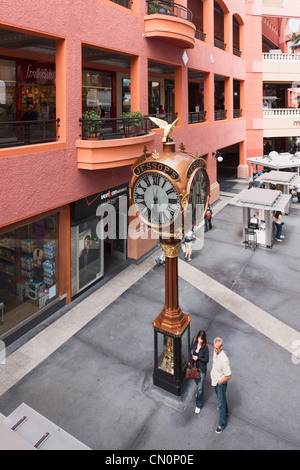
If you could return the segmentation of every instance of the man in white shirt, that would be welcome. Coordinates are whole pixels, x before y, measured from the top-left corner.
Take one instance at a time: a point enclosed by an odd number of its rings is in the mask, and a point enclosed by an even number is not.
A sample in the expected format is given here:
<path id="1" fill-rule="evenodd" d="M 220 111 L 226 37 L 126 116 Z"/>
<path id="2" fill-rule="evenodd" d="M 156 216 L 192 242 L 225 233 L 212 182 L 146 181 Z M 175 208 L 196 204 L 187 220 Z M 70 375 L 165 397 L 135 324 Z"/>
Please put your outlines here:
<path id="1" fill-rule="evenodd" d="M 232 377 L 229 360 L 227 356 L 223 350 L 223 341 L 220 337 L 214 339 L 214 346 L 213 363 L 211 373 L 211 383 L 215 390 L 217 397 L 218 401 L 219 419 L 219 425 L 216 429 L 215 433 L 219 434 L 225 429 L 227 421 L 228 409 L 226 397 L 227 383 Z"/>

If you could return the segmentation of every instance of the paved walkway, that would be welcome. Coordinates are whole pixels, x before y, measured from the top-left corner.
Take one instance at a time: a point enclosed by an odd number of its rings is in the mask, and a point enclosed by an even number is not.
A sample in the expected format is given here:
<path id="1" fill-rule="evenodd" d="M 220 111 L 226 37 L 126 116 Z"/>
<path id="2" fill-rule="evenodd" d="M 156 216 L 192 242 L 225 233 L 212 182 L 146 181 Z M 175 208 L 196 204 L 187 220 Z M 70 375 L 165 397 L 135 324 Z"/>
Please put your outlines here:
<path id="1" fill-rule="evenodd" d="M 300 230 L 297 207 L 293 207 L 286 228 L 290 225 L 290 240 L 295 237 L 295 243 L 275 245 L 272 250 L 245 250 L 241 243 L 239 229 L 242 217 L 237 208 L 227 205 L 229 196 L 223 195 L 213 209 L 213 230 L 206 234 L 205 248 L 199 253 L 193 253 L 193 262 L 189 264 L 179 258 L 180 303 L 183 310 L 192 314 L 192 335 L 201 327 L 207 331 L 211 353 L 213 337 L 224 334 L 225 342 L 234 370 L 228 393 L 232 411 L 229 426 L 217 441 L 213 426 L 217 421 L 214 396 L 210 389 L 207 375 L 206 405 L 199 416 L 195 418 L 191 396 L 192 384 L 183 402 L 151 387 L 153 344 L 153 333 L 151 322 L 162 308 L 164 269 L 154 267 L 155 254 L 138 265 L 131 265 L 88 297 L 77 303 L 55 322 L 46 327 L 6 358 L 6 364 L 0 364 L 0 413 L 6 415 L 23 401 L 39 411 L 93 449 L 178 449 L 265 448 L 300 449 L 300 415 L 298 403 L 299 370 L 291 358 L 300 339 L 299 300 L 298 278 L 290 275 L 298 272 L 299 256 L 294 257 L 294 246 L 299 246 Z M 116 369 L 123 381 L 105 376 L 105 368 L 108 364 Z M 281 260 L 281 281 L 273 280 L 275 261 Z M 85 413 L 73 417 L 72 403 L 80 404 Z M 65 397 L 67 387 L 66 376 L 73 386 Z M 269 273 L 268 266 L 272 273 L 260 279 L 260 275 L 264 270 Z M 104 429 L 99 430 L 100 423 L 105 423 Z M 284 284 L 288 277 L 293 283 Z M 289 261 L 282 263 L 283 256 Z M 111 408 L 111 399 L 116 407 Z M 195 436 L 204 436 L 198 441 Z M 257 292 L 253 296 L 253 285 Z"/>

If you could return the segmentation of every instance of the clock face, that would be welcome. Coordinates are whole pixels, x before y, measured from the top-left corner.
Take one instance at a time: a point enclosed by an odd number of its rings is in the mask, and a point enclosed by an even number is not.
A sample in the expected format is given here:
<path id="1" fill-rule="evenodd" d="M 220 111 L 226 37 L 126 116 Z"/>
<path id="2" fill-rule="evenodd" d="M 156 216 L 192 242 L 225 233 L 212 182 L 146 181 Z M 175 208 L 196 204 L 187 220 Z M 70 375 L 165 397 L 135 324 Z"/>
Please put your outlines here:
<path id="1" fill-rule="evenodd" d="M 170 225 L 176 218 L 180 211 L 180 199 L 177 191 L 174 185 L 169 178 L 159 173 L 152 172 L 148 172 L 138 178 L 133 189 L 133 199 L 140 216 L 148 225 L 161 226 Z"/>
<path id="2" fill-rule="evenodd" d="M 192 212 L 192 226 L 197 225 L 202 219 L 206 211 L 208 203 L 209 195 L 209 191 L 210 187 L 209 180 L 206 170 L 202 168 L 197 168 L 191 176 L 189 184 L 189 204 L 191 208 Z"/>

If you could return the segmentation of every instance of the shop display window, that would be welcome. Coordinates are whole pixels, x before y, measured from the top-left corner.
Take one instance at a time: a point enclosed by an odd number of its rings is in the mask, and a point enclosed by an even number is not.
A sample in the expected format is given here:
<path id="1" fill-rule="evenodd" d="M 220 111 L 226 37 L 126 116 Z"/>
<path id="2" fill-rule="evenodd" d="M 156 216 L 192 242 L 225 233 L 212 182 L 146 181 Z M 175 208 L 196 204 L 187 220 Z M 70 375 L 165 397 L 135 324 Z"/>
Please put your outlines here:
<path id="1" fill-rule="evenodd" d="M 0 59 L 0 122 L 5 122 L 14 121 L 16 118 L 16 63 L 15 61 Z"/>
<path id="2" fill-rule="evenodd" d="M 55 85 L 35 84 L 22 84 L 21 93 L 22 97 L 21 112 L 21 121 L 40 120 L 51 120 L 56 119 L 56 90 Z"/>
<path id="3" fill-rule="evenodd" d="M 0 335 L 13 328 L 52 302 L 58 296 L 57 281 L 58 272 L 57 253 L 57 214 L 48 217 L 0 235 L 0 307 L 3 303 L 3 316 L 0 320 Z"/>

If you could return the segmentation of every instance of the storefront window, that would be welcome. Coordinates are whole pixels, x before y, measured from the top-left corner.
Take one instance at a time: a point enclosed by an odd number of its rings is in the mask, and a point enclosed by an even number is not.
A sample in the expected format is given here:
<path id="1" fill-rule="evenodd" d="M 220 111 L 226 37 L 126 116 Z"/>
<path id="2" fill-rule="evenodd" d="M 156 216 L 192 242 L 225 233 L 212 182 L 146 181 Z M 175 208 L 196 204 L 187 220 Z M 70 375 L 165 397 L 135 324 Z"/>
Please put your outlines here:
<path id="1" fill-rule="evenodd" d="M 8 60 L 0 59 L 0 122 L 5 122 L 14 121 L 16 118 L 16 62 Z"/>
<path id="2" fill-rule="evenodd" d="M 57 215 L 53 215 L 33 223 L 0 235 L 0 308 L 3 303 L 3 316 L 0 320 L 0 335 L 13 328 L 53 301 L 58 296 L 57 281 L 58 268 L 57 263 Z"/>
<path id="3" fill-rule="evenodd" d="M 110 117 L 112 104 L 112 74 L 107 72 L 102 72 L 82 70 L 82 101 L 83 113 L 88 111 L 95 110 L 100 117 Z"/>
<path id="4" fill-rule="evenodd" d="M 56 90 L 54 85 L 23 84 L 21 88 L 22 92 L 21 119 L 25 121 L 32 120 L 48 120 L 55 119 L 56 117 L 55 109 L 56 105 Z"/>

